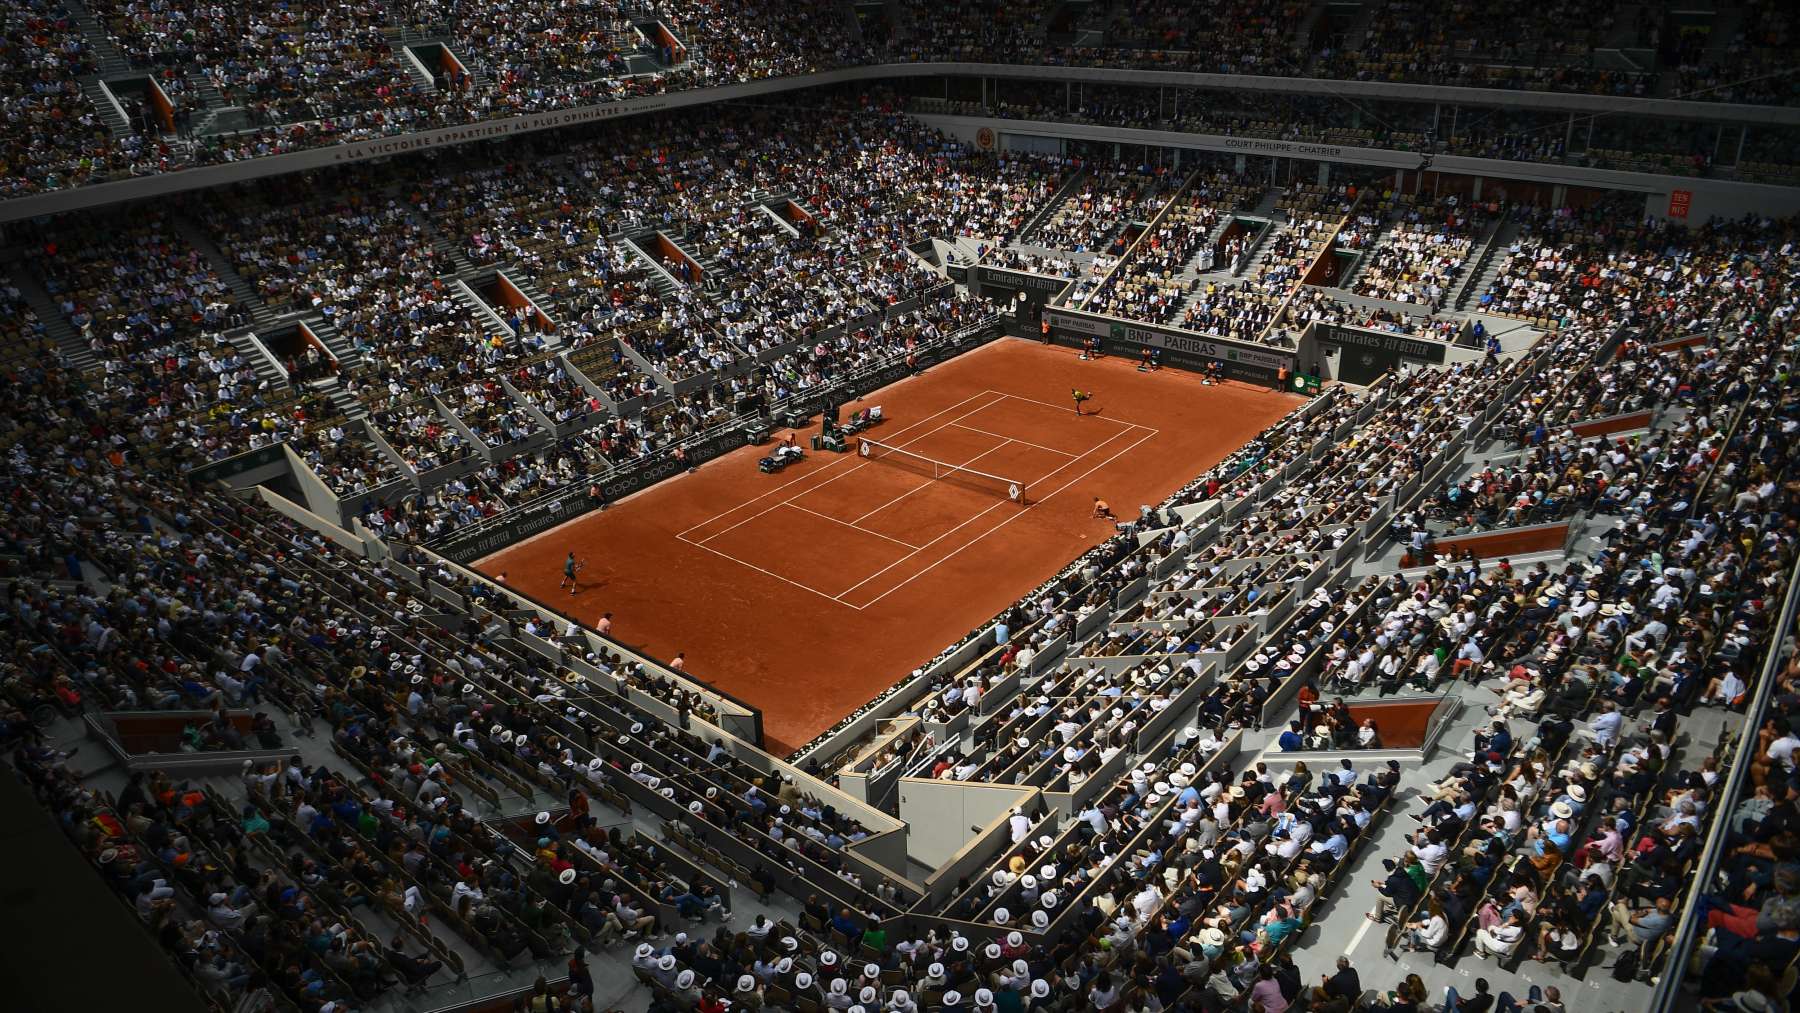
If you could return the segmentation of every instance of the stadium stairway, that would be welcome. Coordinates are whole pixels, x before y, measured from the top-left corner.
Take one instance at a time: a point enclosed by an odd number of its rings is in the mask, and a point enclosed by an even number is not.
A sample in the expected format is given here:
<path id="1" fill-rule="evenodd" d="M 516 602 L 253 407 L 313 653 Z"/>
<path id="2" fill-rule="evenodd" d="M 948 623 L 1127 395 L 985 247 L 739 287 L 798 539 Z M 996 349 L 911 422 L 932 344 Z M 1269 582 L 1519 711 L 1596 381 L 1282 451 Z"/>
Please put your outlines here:
<path id="1" fill-rule="evenodd" d="M 115 43 L 106 27 L 99 22 L 80 0 L 64 0 L 63 7 L 83 35 L 94 55 L 101 77 L 123 76 L 130 73 L 132 69 L 129 61 Z"/>
<path id="2" fill-rule="evenodd" d="M 1742 3 L 1730 5 L 1714 5 L 1712 23 L 1700 61 L 1701 65 L 1729 66 L 1732 61 L 1730 50 L 1742 27 L 1747 11 Z"/>
<path id="3" fill-rule="evenodd" d="M 241 327 L 226 331 L 224 335 L 241 357 L 250 362 L 261 384 L 270 390 L 291 387 L 290 382 L 263 343 L 253 337 L 253 328 Z"/>
<path id="4" fill-rule="evenodd" d="M 471 261 L 462 247 L 450 234 L 441 230 L 433 231 L 431 241 L 434 252 L 451 264 L 458 276 L 472 276 L 477 270 L 476 265 Z M 422 227 L 431 228 L 431 223 L 419 219 L 410 211 L 408 215 L 414 217 Z"/>
<path id="5" fill-rule="evenodd" d="M 1271 187 L 1266 189 L 1257 203 L 1247 214 L 1252 217 L 1259 217 L 1271 220 L 1275 215 L 1277 206 L 1284 195 L 1284 190 L 1279 187 Z"/>
<path id="6" fill-rule="evenodd" d="M 1289 230 L 1292 226 L 1291 221 L 1272 221 L 1269 227 L 1265 229 L 1252 246 L 1248 257 L 1241 268 L 1231 272 L 1234 277 L 1247 278 L 1254 278 L 1269 255 L 1272 248 L 1272 240 L 1277 234 Z"/>
<path id="7" fill-rule="evenodd" d="M 1049 197 L 1031 218 L 1020 229 L 1013 241 L 1023 242 L 1034 236 L 1047 220 L 1080 185 L 1087 175 L 1085 167 L 1073 175 Z"/>
<path id="8" fill-rule="evenodd" d="M 497 335 L 507 342 L 513 341 L 515 336 L 499 314 L 462 279 L 456 277 L 450 281 L 449 288 L 454 299 L 468 311 L 473 321 L 488 335 Z"/>
<path id="9" fill-rule="evenodd" d="M 249 314 L 254 326 L 265 327 L 276 322 L 278 315 L 237 271 L 229 258 L 203 229 L 185 215 L 175 213 L 171 219 L 178 234 L 206 259 L 216 274 L 232 292 L 234 302 Z"/>
<path id="10" fill-rule="evenodd" d="M 1493 248 L 1495 238 L 1507 223 L 1502 220 L 1497 220 L 1487 224 L 1471 248 L 1470 255 L 1454 279 L 1453 287 L 1444 301 L 1446 306 L 1460 309 L 1482 270 L 1491 259 L 1488 254 Z"/>
<path id="11" fill-rule="evenodd" d="M 1293 28 L 1293 36 L 1299 43 L 1303 51 L 1311 52 L 1318 48 L 1309 44 L 1323 19 L 1328 4 L 1322 0 L 1314 0 L 1300 18 L 1299 23 Z"/>
<path id="12" fill-rule="evenodd" d="M 646 253 L 634 240 L 622 237 L 617 241 L 621 247 L 648 267 L 650 274 L 650 282 L 659 297 L 667 297 L 679 288 L 681 283 L 655 258 Z"/>
<path id="13" fill-rule="evenodd" d="M 53 342 L 69 365 L 81 373 L 100 368 L 100 363 L 62 312 L 57 303 L 34 273 L 28 270 L 16 251 L 5 265 L 8 274 L 21 296 L 44 326 L 46 335 Z"/>
<path id="14" fill-rule="evenodd" d="M 1506 251 L 1518 234 L 1520 229 L 1516 222 L 1507 221 L 1500 224 L 1488 237 L 1476 260 L 1468 269 L 1462 281 L 1461 287 L 1449 304 L 1457 310 L 1462 310 L 1490 289 L 1506 257 Z"/>
<path id="15" fill-rule="evenodd" d="M 357 370 L 363 364 L 361 355 L 325 317 L 317 317 L 304 320 L 307 327 L 326 347 L 338 361 L 339 370 L 324 389 L 324 393 L 338 411 L 347 418 L 354 419 L 365 418 L 368 414 L 367 408 L 344 387 L 343 377 Z"/>
<path id="16" fill-rule="evenodd" d="M 186 75 L 189 90 L 201 100 L 202 108 L 195 117 L 192 126 L 195 133 L 201 133 L 240 128 L 249 124 L 241 106 L 233 106 L 205 73 L 193 72 Z"/>
<path id="17" fill-rule="evenodd" d="M 320 340 L 337 360 L 340 371 L 352 371 L 362 366 L 362 356 L 326 316 L 307 317 L 302 321 L 315 337 Z"/>
<path id="18" fill-rule="evenodd" d="M 1384 220 L 1370 243 L 1356 253 L 1356 259 L 1348 274 L 1337 282 L 1336 287 L 1347 291 L 1352 291 L 1360 275 L 1365 272 L 1373 254 L 1385 243 L 1392 232 L 1396 222 L 1390 218 Z"/>
<path id="19" fill-rule="evenodd" d="M 1197 283 L 1189 285 L 1174 313 L 1170 318 L 1171 323 L 1178 323 L 1191 306 L 1197 302 L 1205 291 L 1207 283 L 1210 282 L 1222 288 L 1232 286 L 1231 276 L 1209 271 L 1195 279 Z"/>
<path id="20" fill-rule="evenodd" d="M 895 41 L 911 40 L 916 27 L 908 4 L 897 0 L 888 0 L 884 5 L 884 10 L 888 17 L 892 28 L 892 36 Z"/>
<path id="21" fill-rule="evenodd" d="M 190 87 L 200 98 L 207 109 L 212 110 L 223 109 L 230 105 L 210 77 L 201 73 L 190 73 L 186 77 Z"/>
<path id="22" fill-rule="evenodd" d="M 91 77 L 83 80 L 81 84 L 82 90 L 98 113 L 102 121 L 115 136 L 123 136 L 133 133 L 131 126 L 116 102 L 109 93 L 99 77 Z"/>
<path id="23" fill-rule="evenodd" d="M 841 0 L 836 5 L 847 38 L 858 42 L 862 41 L 861 23 L 857 17 L 854 3 Z"/>
<path id="24" fill-rule="evenodd" d="M 509 270 L 505 275 L 518 291 L 524 295 L 547 314 L 555 316 L 556 304 L 535 282 L 523 273 Z M 547 346 L 553 349 L 561 349 L 563 345 L 562 334 L 556 330 L 541 334 Z"/>

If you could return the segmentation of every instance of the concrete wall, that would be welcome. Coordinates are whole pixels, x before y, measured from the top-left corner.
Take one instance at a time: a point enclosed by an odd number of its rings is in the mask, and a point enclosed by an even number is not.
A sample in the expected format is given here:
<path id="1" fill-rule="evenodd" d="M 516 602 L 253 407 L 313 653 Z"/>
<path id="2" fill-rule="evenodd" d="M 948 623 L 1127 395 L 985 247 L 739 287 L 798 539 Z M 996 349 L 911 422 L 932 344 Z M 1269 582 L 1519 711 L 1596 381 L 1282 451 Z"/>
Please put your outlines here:
<path id="1" fill-rule="evenodd" d="M 908 777 L 900 781 L 900 818 L 909 825 L 908 848 L 910 859 L 931 868 L 938 868 L 964 848 L 978 832 L 970 828 L 985 828 L 1006 815 L 1012 806 L 1024 804 L 1037 792 L 1035 788 L 979 782 L 961 782 Z"/>
<path id="2" fill-rule="evenodd" d="M 1661 220 L 1671 219 L 1671 210 L 1679 210 L 1678 204 L 1672 208 L 1671 199 L 1678 190 L 1688 193 L 1686 222 L 1693 225 L 1703 224 L 1714 218 L 1734 219 L 1749 215 L 1780 219 L 1800 212 L 1800 188 L 1733 183 L 1728 181 L 1701 179 L 1670 179 L 1654 176 L 1655 181 L 1645 196 L 1645 216 Z"/>

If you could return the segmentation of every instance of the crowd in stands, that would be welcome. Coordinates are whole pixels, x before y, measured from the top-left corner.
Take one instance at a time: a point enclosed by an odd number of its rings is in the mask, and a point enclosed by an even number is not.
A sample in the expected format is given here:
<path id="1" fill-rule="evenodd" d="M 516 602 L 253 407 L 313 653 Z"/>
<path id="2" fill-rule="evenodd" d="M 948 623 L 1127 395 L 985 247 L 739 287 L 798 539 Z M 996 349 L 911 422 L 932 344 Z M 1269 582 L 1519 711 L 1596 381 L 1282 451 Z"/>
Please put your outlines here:
<path id="1" fill-rule="evenodd" d="M 1223 170 L 1207 177 L 1194 179 L 1149 235 L 1141 238 L 1135 251 L 1086 305 L 1109 314 L 1166 323 L 1179 311 L 1187 293 L 1198 287 L 1198 278 L 1182 278 L 1184 272 L 1204 273 L 1219 266 L 1220 255 L 1213 244 L 1228 214 L 1251 202 L 1261 188 Z"/>
<path id="2" fill-rule="evenodd" d="M 1693 706 L 1741 706 L 1764 650 L 1782 633 L 1770 627 L 1769 600 L 1780 596 L 1795 557 L 1795 545 L 1767 524 L 1789 510 L 1774 481 L 1791 475 L 1796 449 L 1790 436 L 1796 401 L 1762 374 L 1765 351 L 1749 340 L 1702 352 L 1640 353 L 1635 383 L 1645 390 L 1674 390 L 1693 421 L 1640 444 L 1615 443 L 1594 474 L 1640 478 L 1646 488 L 1601 509 L 1623 516 L 1591 558 L 1554 573 L 1540 565 L 1525 575 L 1458 565 L 1448 570 L 1464 602 L 1498 601 L 1454 637 L 1467 638 L 1450 675 L 1497 683 L 1502 695 L 1468 760 L 1428 793 L 1423 827 L 1404 856 L 1391 860 L 1378 915 L 1400 908 L 1390 943 L 1447 953 L 1469 946 L 1478 955 L 1514 963 L 1524 956 L 1573 963 L 1610 944 L 1632 969 L 1656 960 L 1688 895 L 1689 869 L 1711 822 L 1722 811 L 1713 743 L 1677 743 L 1677 725 Z M 1766 997 L 1793 952 L 1797 926 L 1784 916 L 1759 923 L 1755 905 L 1710 895 L 1698 899 L 1699 918 L 1732 931 L 1700 950 L 1697 988 L 1711 1000 L 1760 989 Z M 1757 890 L 1738 877 L 1727 880 L 1745 901 L 1793 893 L 1794 870 L 1776 864 Z M 1726 440 L 1733 408 L 1746 409 L 1746 441 Z M 1717 481 L 1720 475 L 1742 473 L 1747 485 Z M 1535 723 L 1528 739 L 1514 728 Z"/>
<path id="3" fill-rule="evenodd" d="M 753 764 L 685 718 L 708 719 L 705 696 L 655 676 L 610 642 L 531 618 L 445 628 L 423 614 L 421 572 L 472 609 L 498 593 L 410 546 L 696 432 L 744 394 L 786 397 L 932 342 L 986 309 L 926 279 L 895 247 L 942 232 L 1004 245 L 1063 182 L 1059 160 L 981 156 L 912 128 L 871 146 L 894 119 L 867 108 L 804 120 L 762 142 L 705 132 L 692 150 L 589 145 L 551 166 L 449 171 L 391 195 L 332 198 L 295 183 L 232 198 L 203 224 L 264 301 L 318 314 L 365 363 L 343 385 L 373 416 L 345 421 L 315 397 L 276 403 L 226 334 L 243 313 L 216 270 L 162 209 L 32 234 L 44 286 L 99 365 L 89 378 L 63 364 L 18 294 L 0 301 L 0 327 L 22 347 L 4 377 L 14 407 L 0 427 L 15 657 L 6 667 L 3 733 L 22 777 L 200 988 L 232 999 L 264 986 L 313 1011 L 454 974 L 452 932 L 497 967 L 629 942 L 647 984 L 697 1006 L 710 990 L 747 1005 L 850 995 L 904 1010 L 919 1002 L 1144 1008 L 1202 992 L 1269 1007 L 1297 987 L 1289 949 L 1348 861 L 1395 805 L 1393 771 L 1232 769 L 1225 744 L 1260 724 L 1285 675 L 1316 659 L 1327 689 L 1475 680 L 1504 688 L 1494 716 L 1384 882 L 1403 943 L 1570 955 L 1605 930 L 1650 946 L 1666 935 L 1699 837 L 1720 812 L 1704 759 L 1673 747 L 1681 708 L 1745 698 L 1794 554 L 1793 224 L 1749 220 L 1677 231 L 1604 207 L 1526 216 L 1490 308 L 1559 321 L 1545 355 L 1419 371 L 1289 417 L 1200 478 L 1169 505 L 1256 500 L 1217 533 L 1152 508 L 1007 617 L 1009 634 L 917 705 L 932 726 L 967 721 L 973 744 L 928 736 L 900 762 L 928 776 L 1034 785 L 1087 799 L 1052 835 L 1024 823 L 947 905 L 982 936 L 886 932 L 918 897 L 845 856 L 869 829 L 774 766 Z M 240 799 L 159 773 L 104 796 L 31 731 L 30 710 L 249 709 L 270 700 L 305 726 L 322 718 L 337 762 L 246 770 Z M 1571 508 L 1621 517 L 1590 557 L 1514 571 L 1450 559 L 1415 577 L 1331 578 L 1332 559 L 1492 403 L 1495 435 L 1526 451 L 1515 463 L 1427 491 L 1444 513 L 1509 524 Z M 420 473 L 472 455 L 463 427 L 493 447 L 536 433 L 539 414 L 558 426 L 595 417 L 586 433 L 373 509 L 367 519 L 398 550 L 373 563 L 262 505 L 182 480 L 155 448 L 191 447 L 201 459 L 282 436 L 340 492 L 380 487 L 399 473 L 377 437 Z M 1785 711 L 1764 729 L 1726 888 L 1704 902 L 1716 935 L 1700 984 L 1710 998 L 1771 979 L 1800 946 L 1786 831 L 1797 790 Z M 1199 290 L 1195 328 L 1261 336 L 1301 270 L 1357 205 L 1349 192 L 1302 191 L 1247 284 Z M 739 888 L 806 894 L 802 926 L 721 926 L 707 938 L 648 938 L 725 916 L 730 903 L 676 846 L 600 831 L 596 809 L 667 805 L 679 847 L 734 855 Z M 578 380 L 592 362 L 607 398 L 648 392 L 622 341 L 667 375 L 773 344 L 744 321 L 794 308 L 817 328 L 780 359 L 626 419 Z M 455 298 L 442 245 L 486 267 L 504 262 L 552 298 L 556 332 L 480 317 Z M 1246 195 L 1222 179 L 1200 181 L 1125 280 L 1166 273 Z M 658 223 L 728 280 L 660 296 L 621 234 Z M 554 803 L 513 849 L 476 830 L 483 793 L 523 788 Z M 1167 180 L 1136 180 L 1049 228 L 1092 248 Z M 1028 689 L 1038 653 L 1149 575 L 1144 598 L 1116 612 L 1081 660 L 1054 664 Z M 1638 440 L 1593 442 L 1568 431 L 1574 422 L 1653 402 L 1682 415 Z M 820 221 L 796 237 L 745 199 L 782 184 Z M 1188 707 L 1164 749 L 1101 777 L 1178 698 Z M 1372 745 L 1330 705 L 1295 732 Z M 1715 332 L 1697 348 L 1613 340 L 1621 325 L 1640 337 Z M 585 693 L 575 660 L 641 696 Z M 1405 518 L 1404 537 L 1428 550 L 1431 518 Z M 195 726 L 196 747 L 231 743 L 224 730 Z M 1073 910 L 1067 933 L 1042 941 L 1036 932 Z M 1282 608 L 1267 634 L 1245 617 Z"/>
<path id="4" fill-rule="evenodd" d="M 1045 221 L 1021 240 L 1043 247 L 1081 253 L 1120 253 L 1128 241 L 1125 234 L 1134 224 L 1147 221 L 1162 204 L 1167 189 L 1179 181 L 1165 171 L 1148 172 L 1141 169 L 1090 167 L 1073 192 L 1069 193 Z"/>
<path id="5" fill-rule="evenodd" d="M 1400 216 L 1358 270 L 1353 292 L 1398 302 L 1422 304 L 1432 310 L 1441 309 L 1454 288 L 1485 222 L 1483 216 L 1452 198 L 1438 207 L 1408 207 Z"/>
<path id="6" fill-rule="evenodd" d="M 34 125 L 6 155 L 6 194 L 17 195 L 519 114 L 884 61 L 1009 59 L 1085 66 L 1119 66 L 1645 96 L 1656 91 L 1656 73 L 1599 69 L 1594 54 L 1610 36 L 1630 34 L 1641 42 L 1667 25 L 1618 26 L 1612 0 L 1490 19 L 1463 3 L 1440 9 L 1414 3 L 1384 3 L 1359 39 L 1302 30 L 1293 0 L 1242 0 L 1197 18 L 1183 5 L 1154 0 L 1118 5 L 1074 47 L 1046 38 L 1052 4 L 904 5 L 895 24 L 859 40 L 851 18 L 833 3 L 705 3 L 675 0 L 641 9 L 611 2 L 454 4 L 431 0 L 353 10 L 273 2 L 189 7 L 132 0 L 95 0 L 86 29 L 54 0 L 34 0 L 8 14 L 3 86 L 9 122 Z M 1565 132 L 1536 125 L 1504 130 L 1504 114 L 1476 117 L 1480 125 L 1457 131 L 1391 127 L 1379 116 L 1344 126 L 1333 99 L 1312 97 L 1214 100 L 1191 93 L 1147 107 L 1131 90 L 1084 84 L 1081 109 L 1057 112 L 1111 124 L 1160 125 L 1331 142 L 1421 146 L 1506 157 L 1560 157 Z M 1701 43 L 1670 46 L 1681 95 L 1699 100 L 1791 104 L 1792 19 L 1779 4 L 1752 4 L 1721 56 Z M 97 70 L 96 45 L 155 79 L 170 107 L 166 125 L 148 102 L 124 98 L 128 127 L 115 137 L 80 82 Z M 999 106 L 1001 115 L 1023 114 L 1047 98 L 1024 94 Z M 1707 154 L 1680 140 L 1670 155 L 1706 164 Z M 210 124 L 213 110 L 249 121 L 245 130 Z M 1587 151 L 1584 162 L 1632 161 Z"/>
<path id="7" fill-rule="evenodd" d="M 1640 96 L 1649 94 L 1655 76 L 1647 73 L 1602 70 L 1593 66 L 1592 55 L 1614 27 L 1616 4 L 1611 0 L 1572 4 L 1544 17 L 1522 11 L 1502 18 L 1488 18 L 1468 3 L 1434 7 L 1405 0 L 1396 0 L 1379 8 L 1360 39 L 1348 39 L 1343 46 L 1323 55 L 1318 69 L 1337 78 Z"/>
<path id="8" fill-rule="evenodd" d="M 1299 607 L 1291 628 L 1305 631 L 1330 613 L 1318 640 L 1272 641 L 1243 661 L 1232 688 L 1261 684 L 1263 670 L 1290 671 L 1320 650 L 1324 682 L 1341 690 L 1435 689 L 1450 678 L 1492 685 L 1500 695 L 1468 761 L 1429 793 L 1407 852 L 1392 859 L 1378 916 L 1395 920 L 1391 945 L 1501 957 L 1580 960 L 1600 941 L 1650 964 L 1684 900 L 1684 871 L 1720 804 L 1708 794 L 1721 774 L 1711 741 L 1679 746 L 1675 728 L 1692 706 L 1739 707 L 1750 694 L 1754 667 L 1783 633 L 1770 626 L 1797 553 L 1790 528 L 1799 403 L 1786 383 L 1794 356 L 1787 224 L 1722 222 L 1689 236 L 1683 254 L 1710 269 L 1668 277 L 1653 256 L 1671 237 L 1658 232 L 1624 234 L 1616 278 L 1582 308 L 1582 326 L 1553 339 L 1550 361 L 1495 421 L 1494 435 L 1527 448 L 1520 474 L 1568 483 L 1581 511 L 1621 518 L 1590 555 L 1514 571 L 1506 561 L 1453 561 L 1358 588 L 1321 587 Z M 995 652 L 932 688 L 916 704 L 928 730 L 970 716 L 982 754 L 966 754 L 957 738 L 909 744 L 910 768 L 931 776 L 1059 784 L 1090 755 L 1102 762 L 1179 675 L 1156 667 L 1160 659 L 1216 657 L 1232 641 L 1228 626 L 1193 622 L 1281 606 L 1288 574 L 1267 570 L 1265 539 L 1288 539 L 1296 576 L 1367 514 L 1339 508 L 1314 519 L 1299 504 L 1344 502 L 1336 487 L 1386 499 L 1379 480 L 1405 453 L 1322 483 L 1310 465 L 1241 523 L 1116 620 L 1086 651 L 1090 656 L 1144 655 L 1148 663 L 1116 674 L 1068 663 L 1028 690 L 1014 680 L 1036 649 L 1170 551 L 1196 549 L 1179 525 L 1137 551 L 1111 542 L 1087 564 L 1012 613 Z M 1769 1002 L 1800 943 L 1787 901 L 1800 887 L 1779 841 L 1794 786 L 1760 784 L 1733 818 L 1746 828 L 1721 889 L 1702 900 L 1699 915 L 1718 931 L 1700 951 L 1702 994 L 1717 1001 L 1752 990 Z M 1382 420 L 1431 443 L 1419 424 L 1466 422 L 1513 368 L 1414 374 L 1442 384 L 1386 401 L 1358 427 L 1363 447 L 1383 447 Z M 958 917 L 1004 924 L 1046 891 L 1037 856 L 1070 857 L 1050 839 L 1019 847 L 1023 860 L 988 884 L 964 883 L 956 897 Z M 1194 503 L 1279 473 L 1309 446 L 1276 428 L 1194 485 Z M 1379 742 L 1379 728 L 1349 720 L 1303 688 L 1295 744 L 1343 748 Z M 1105 804 L 1115 793 L 1150 806 L 1190 791 L 1195 770 L 1155 765 L 1124 777 L 1099 803 L 1102 835 L 1118 823 Z M 1657 403 L 1678 414 L 1643 438 L 1585 440 L 1566 428 L 1571 421 Z M 1704 320 L 1722 336 L 1700 347 L 1606 340 L 1607 328 L 1625 322 L 1676 337 Z M 1793 738 L 1779 716 L 1760 732 L 1756 776 L 1786 777 Z M 1368 403 L 1344 397 L 1315 424 L 1326 430 Z M 1111 942 L 1150 944 L 1132 916 Z M 1205 558 L 1258 560 L 1246 570 L 1205 569 Z M 1675 289 L 1645 301 L 1636 286 L 1658 278 Z M 1217 729 L 1194 729 L 1175 743 L 1218 742 Z M 1511 480 L 1488 469 L 1457 488 Z M 1228 950 L 1241 915 L 1211 939 Z M 1160 965 L 1139 967 L 1138 985 L 1149 989 Z M 1198 827 L 1220 826 L 1202 805 Z M 1268 881 L 1252 869 L 1243 884 Z"/>

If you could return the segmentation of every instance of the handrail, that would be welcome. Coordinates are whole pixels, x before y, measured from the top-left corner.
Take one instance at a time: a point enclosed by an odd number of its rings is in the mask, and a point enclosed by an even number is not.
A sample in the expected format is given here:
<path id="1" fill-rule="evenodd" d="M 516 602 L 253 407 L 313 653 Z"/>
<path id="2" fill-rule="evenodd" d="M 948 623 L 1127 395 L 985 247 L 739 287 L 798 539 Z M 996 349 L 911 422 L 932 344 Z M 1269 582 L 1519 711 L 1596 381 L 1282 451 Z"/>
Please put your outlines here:
<path id="1" fill-rule="evenodd" d="M 1800 560 L 1796 561 L 1788 579 L 1788 585 L 1778 622 L 1770 627 L 1773 637 L 1754 688 L 1752 702 L 1747 708 L 1737 747 L 1723 785 L 1715 795 L 1722 806 L 1734 805 L 1742 792 L 1758 740 L 1756 731 L 1769 704 L 1784 645 L 1800 611 Z M 1679 987 L 1684 977 L 1682 973 L 1703 930 L 1694 917 L 1694 907 L 1701 890 L 1692 890 L 1676 923 L 1676 933 L 1647 1009 L 1652 1013 L 1670 1013 L 1684 996 Z M 1719 865 L 1732 822 L 1729 810 L 1723 808 L 1715 819 L 1689 884 L 1710 883 Z"/>
<path id="2" fill-rule="evenodd" d="M 1330 235 L 1321 246 L 1318 255 L 1313 258 L 1295 280 L 1294 284 L 1272 315 L 1269 322 L 1255 339 L 1258 344 L 1266 344 L 1271 331 L 1278 327 L 1285 327 L 1283 321 L 1294 300 L 1306 285 L 1306 279 L 1324 258 L 1333 255 L 1337 240 L 1362 203 L 1368 191 L 1365 187 L 1359 191 L 1351 206 L 1342 216 Z M 1253 281 L 1247 280 L 1246 285 Z"/>
<path id="3" fill-rule="evenodd" d="M 1147 240 L 1181 199 L 1200 177 L 1205 167 L 1196 167 L 1151 217 L 1143 229 L 1126 248 L 1112 267 L 1074 308 L 1084 308 L 1107 288 L 1140 251 Z"/>

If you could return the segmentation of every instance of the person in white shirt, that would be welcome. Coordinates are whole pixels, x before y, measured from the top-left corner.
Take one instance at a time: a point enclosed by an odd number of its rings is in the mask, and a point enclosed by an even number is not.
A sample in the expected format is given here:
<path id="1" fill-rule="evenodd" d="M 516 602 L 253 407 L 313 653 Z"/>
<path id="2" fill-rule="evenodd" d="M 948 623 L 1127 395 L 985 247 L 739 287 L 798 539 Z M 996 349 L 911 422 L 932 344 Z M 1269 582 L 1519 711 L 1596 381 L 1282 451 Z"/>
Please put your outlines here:
<path id="1" fill-rule="evenodd" d="M 1589 740 L 1602 749 L 1608 749 L 1617 741 L 1624 717 L 1618 712 L 1615 702 L 1609 700 L 1603 702 L 1603 711 L 1590 720 L 1586 729 L 1578 728 L 1575 732 L 1576 736 Z"/>
<path id="2" fill-rule="evenodd" d="M 1011 812 L 1009 820 L 1012 842 L 1018 844 L 1024 841 L 1030 832 L 1030 822 L 1023 814 L 1019 808 L 1014 808 Z"/>
<path id="3" fill-rule="evenodd" d="M 1485 957 L 1503 957 L 1510 954 L 1517 946 L 1524 934 L 1524 928 L 1520 921 L 1523 913 L 1516 911 L 1506 919 L 1488 928 L 1477 929 L 1475 947 L 1478 955 Z"/>
<path id="4" fill-rule="evenodd" d="M 1410 851 L 1419 861 L 1426 874 L 1435 874 L 1445 861 L 1449 850 L 1436 839 L 1436 832 L 1429 830 L 1425 830 L 1423 840 L 1415 840 Z"/>
<path id="5" fill-rule="evenodd" d="M 1713 705 L 1728 707 L 1747 691 L 1747 687 L 1743 680 L 1732 671 L 1728 670 L 1721 675 L 1711 680 L 1699 701 L 1702 706 Z"/>

